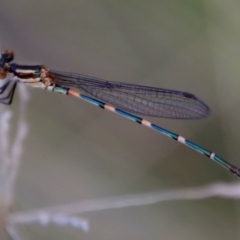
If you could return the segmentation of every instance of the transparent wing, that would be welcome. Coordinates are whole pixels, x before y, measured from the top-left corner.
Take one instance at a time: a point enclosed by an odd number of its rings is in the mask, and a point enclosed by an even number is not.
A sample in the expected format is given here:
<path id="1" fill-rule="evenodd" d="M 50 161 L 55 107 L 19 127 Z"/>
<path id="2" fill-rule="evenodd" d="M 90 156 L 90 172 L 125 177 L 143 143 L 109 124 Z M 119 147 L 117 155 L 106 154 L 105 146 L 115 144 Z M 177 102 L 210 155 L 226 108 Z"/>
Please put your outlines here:
<path id="1" fill-rule="evenodd" d="M 117 82 L 103 80 L 79 74 L 68 73 L 51 70 L 50 73 L 55 76 L 55 81 L 57 85 L 73 88 L 77 89 L 86 94 L 99 100 L 114 106 L 122 110 L 127 111 L 130 113 L 154 117 L 181 119 L 199 119 L 207 117 L 210 113 L 210 109 L 201 99 L 190 93 L 178 91 L 132 84 Z"/>
<path id="2" fill-rule="evenodd" d="M 11 79 L 6 79 L 8 80 L 1 80 L 0 91 L 0 103 L 5 104 L 11 104 L 13 98 L 14 92 L 17 82 Z"/>

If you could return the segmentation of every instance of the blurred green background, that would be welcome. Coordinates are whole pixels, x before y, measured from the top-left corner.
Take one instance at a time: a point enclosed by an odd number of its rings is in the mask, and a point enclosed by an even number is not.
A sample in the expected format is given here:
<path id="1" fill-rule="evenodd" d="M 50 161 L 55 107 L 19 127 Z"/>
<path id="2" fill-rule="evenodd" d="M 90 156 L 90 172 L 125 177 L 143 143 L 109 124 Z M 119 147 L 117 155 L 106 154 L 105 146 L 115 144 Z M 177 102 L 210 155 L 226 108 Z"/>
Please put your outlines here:
<path id="1" fill-rule="evenodd" d="M 80 73 L 110 80 L 154 86 L 191 92 L 203 98 L 213 111 L 209 118 L 199 121 L 184 121 L 160 119 L 148 119 L 216 152 L 236 165 L 240 165 L 239 152 L 240 131 L 239 127 L 240 113 L 239 105 L 240 69 L 239 65 L 240 55 L 240 2 L 236 0 L 225 1 L 221 0 L 163 0 L 159 1 L 127 0 L 118 1 L 102 0 L 38 1 L 34 0 L 0 1 L 0 40 L 2 49 L 9 48 L 15 51 L 15 61 L 21 64 L 44 64 L 53 69 Z M 102 110 L 80 100 L 44 91 L 29 88 L 31 99 L 28 105 L 27 119 L 30 130 L 24 146 L 24 152 L 16 192 L 16 202 L 20 210 L 26 210 L 96 198 L 171 189 L 199 186 L 218 181 L 237 181 L 237 178 L 203 156 L 149 129 L 143 127 L 114 114 Z M 147 206 L 104 211 L 80 215 L 90 220 L 90 232 L 86 234 L 79 230 L 51 226 L 43 227 L 36 225 L 23 228 L 29 239 L 125 239 L 179 239 L 236 240 L 240 238 L 238 202 L 219 198 L 196 201 L 173 201 Z M 12 122 L 14 131 L 18 113 L 18 104 L 17 97 L 10 107 L 15 114 Z"/>

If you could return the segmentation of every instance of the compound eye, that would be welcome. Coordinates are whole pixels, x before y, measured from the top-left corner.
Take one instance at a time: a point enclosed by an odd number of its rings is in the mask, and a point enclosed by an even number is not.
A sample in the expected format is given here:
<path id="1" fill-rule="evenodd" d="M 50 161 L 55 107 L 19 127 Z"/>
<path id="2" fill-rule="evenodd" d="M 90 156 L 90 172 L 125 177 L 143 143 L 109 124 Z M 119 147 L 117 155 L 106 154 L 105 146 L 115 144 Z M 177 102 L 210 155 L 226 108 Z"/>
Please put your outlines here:
<path id="1" fill-rule="evenodd" d="M 5 79 L 7 75 L 7 72 L 2 68 L 0 68 L 0 79 Z"/>
<path id="2" fill-rule="evenodd" d="M 6 50 L 2 52 L 2 54 L 1 58 L 4 59 L 5 62 L 9 62 L 13 60 L 14 56 L 14 52 L 11 50 Z"/>

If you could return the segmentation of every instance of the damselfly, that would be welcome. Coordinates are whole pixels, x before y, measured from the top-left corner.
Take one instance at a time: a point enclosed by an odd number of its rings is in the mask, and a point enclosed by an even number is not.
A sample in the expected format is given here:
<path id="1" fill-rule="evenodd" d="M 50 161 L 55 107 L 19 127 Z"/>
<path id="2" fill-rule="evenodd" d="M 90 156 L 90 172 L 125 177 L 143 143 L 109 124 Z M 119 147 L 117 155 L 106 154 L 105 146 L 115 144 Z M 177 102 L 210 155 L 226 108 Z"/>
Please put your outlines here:
<path id="1" fill-rule="evenodd" d="M 0 103 L 10 104 L 13 97 L 15 87 L 18 82 L 27 84 L 34 87 L 48 90 L 80 98 L 103 109 L 116 113 L 124 117 L 155 130 L 189 147 L 211 159 L 238 176 L 240 176 L 240 169 L 233 165 L 214 153 L 183 137 L 175 133 L 161 127 L 133 114 L 137 114 L 154 117 L 178 119 L 199 119 L 207 117 L 210 113 L 210 109 L 201 99 L 190 93 L 185 92 L 145 86 L 104 80 L 80 74 L 62 72 L 49 69 L 43 65 L 36 65 L 32 66 L 26 65 L 20 65 L 15 63 L 11 63 L 14 57 L 13 51 L 7 50 L 1 54 L 0 65 L 0 79 L 5 79 L 8 73 L 12 73 L 12 78 L 9 78 L 0 88 Z"/>

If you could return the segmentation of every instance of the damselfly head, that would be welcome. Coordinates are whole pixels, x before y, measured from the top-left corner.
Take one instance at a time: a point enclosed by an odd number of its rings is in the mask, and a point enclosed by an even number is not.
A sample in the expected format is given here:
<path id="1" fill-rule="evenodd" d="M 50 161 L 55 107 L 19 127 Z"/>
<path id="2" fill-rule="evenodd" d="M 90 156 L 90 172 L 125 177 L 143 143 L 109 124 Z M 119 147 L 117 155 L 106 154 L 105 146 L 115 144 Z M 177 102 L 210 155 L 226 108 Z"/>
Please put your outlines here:
<path id="1" fill-rule="evenodd" d="M 1 55 L 1 59 L 6 63 L 7 62 L 11 62 L 13 60 L 14 56 L 14 52 L 11 50 L 6 50 L 4 51 L 3 51 Z"/>
<path id="2" fill-rule="evenodd" d="M 13 60 L 14 56 L 14 54 L 12 50 L 6 50 L 2 52 L 0 60 L 0 79 L 5 79 L 7 75 L 9 68 L 9 62 L 11 62 Z"/>

